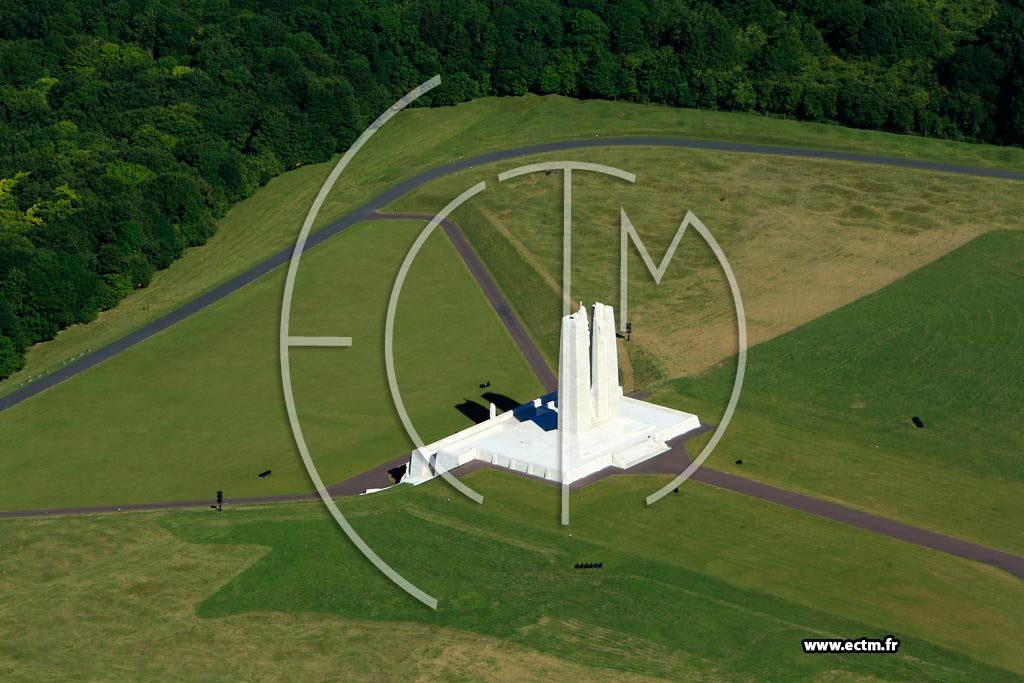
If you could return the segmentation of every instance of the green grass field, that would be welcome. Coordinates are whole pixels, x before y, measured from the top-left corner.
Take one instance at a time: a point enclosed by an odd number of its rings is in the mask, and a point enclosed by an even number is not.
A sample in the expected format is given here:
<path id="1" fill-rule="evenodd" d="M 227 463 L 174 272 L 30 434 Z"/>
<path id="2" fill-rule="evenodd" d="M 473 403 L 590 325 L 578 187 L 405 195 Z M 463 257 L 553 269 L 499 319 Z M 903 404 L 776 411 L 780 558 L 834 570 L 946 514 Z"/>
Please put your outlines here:
<path id="1" fill-rule="evenodd" d="M 580 170 L 573 175 L 573 301 L 598 299 L 619 306 L 620 207 L 625 210 L 658 265 L 688 209 L 704 222 L 725 251 L 739 281 L 745 304 L 750 344 L 765 341 L 872 292 L 989 230 L 1019 228 L 1024 206 L 1020 183 L 845 163 L 634 146 L 542 155 L 478 167 L 435 181 L 388 207 L 394 211 L 433 212 L 476 181 L 488 180 L 488 188 L 456 212 L 456 217 L 552 362 L 557 360 L 562 264 L 562 175 L 538 173 L 498 183 L 498 172 L 533 162 L 565 159 L 597 162 L 635 172 L 636 184 Z M 634 247 L 629 245 L 630 317 L 637 332 L 633 345 L 654 358 L 669 378 L 695 374 L 736 353 L 735 314 L 725 279 L 711 252 L 693 229 L 686 234 L 660 285 L 656 286 Z"/>
<path id="2" fill-rule="evenodd" d="M 886 288 L 750 350 L 743 395 L 729 432 L 709 463 L 732 471 L 734 458 L 743 458 L 742 474 L 1017 553 L 1024 552 L 1024 463 L 1019 458 L 1024 447 L 1017 413 L 1024 398 L 1024 361 L 1019 353 L 1024 305 L 1024 231 L 989 233 Z M 697 410 L 712 421 L 720 414 L 733 379 L 734 361 L 696 377 L 671 381 L 651 399 Z M 916 430 L 909 418 L 920 415 L 927 427 Z"/>
<path id="3" fill-rule="evenodd" d="M 0 676 L 4 681 L 557 680 L 858 683 L 1020 681 L 1024 669 L 1019 643 L 1024 603 L 1019 581 L 999 570 L 699 484 L 648 509 L 641 501 L 664 477 L 612 478 L 572 494 L 573 526 L 557 525 L 557 489 L 488 470 L 466 478 L 486 499 L 479 507 L 438 482 L 338 502 L 355 527 L 385 559 L 443 602 L 434 613 L 401 594 L 360 557 L 317 503 L 43 519 L 0 520 Z M 743 457 L 745 475 L 1014 552 L 1024 551 L 1020 436 L 1013 430 L 1021 395 L 1022 232 L 990 231 L 1018 227 L 1024 201 L 1016 183 L 836 163 L 671 150 L 594 149 L 579 156 L 637 171 L 641 182 L 624 194 L 578 175 L 576 296 L 616 303 L 618 205 L 625 205 L 657 262 L 686 207 L 694 210 L 724 243 L 743 287 L 753 339 L 745 397 L 712 467 Z M 205 498 L 222 488 L 230 498 L 309 490 L 283 411 L 277 349 L 283 272 L 277 271 L 189 320 L 0 416 L 4 510 Z M 849 150 L 1003 168 L 1024 168 L 1024 152 L 886 135 L 749 116 L 525 96 L 401 114 L 364 154 L 325 205 L 320 226 L 414 172 L 469 154 L 555 139 L 648 133 Z M 350 349 L 295 349 L 290 355 L 301 424 L 325 482 L 335 482 L 409 449 L 383 379 L 383 320 L 393 277 L 422 223 L 404 221 L 361 224 L 304 256 L 290 327 L 293 335 L 352 335 Z M 398 311 L 396 361 L 403 395 L 419 431 L 428 441 L 470 424 L 454 405 L 482 399 L 479 381 L 519 401 L 538 395 L 539 386 L 450 245 L 436 233 L 410 274 Z M 654 388 L 655 399 L 718 420 L 731 377 L 735 341 L 723 281 L 691 233 L 658 290 L 633 254 L 631 299 L 636 333 L 623 360 L 626 386 Z M 230 213 L 209 245 L 194 250 L 114 310 L 31 351 L 29 373 L 51 366 L 76 351 L 105 344 L 291 244 L 328 165 L 286 173 Z M 540 175 L 492 188 L 456 216 L 549 357 L 558 310 L 559 178 Z M 890 635 L 904 642 L 899 655 L 812 656 L 801 653 L 801 638 Z M 492 166 L 454 176 L 397 203 L 400 210 L 432 212 Z M 578 561 L 603 561 L 601 572 L 570 569 Z M 929 426 L 913 430 L 914 413 Z"/>
<path id="4" fill-rule="evenodd" d="M 317 503 L 227 509 L 224 514 L 196 511 L 0 522 L 1 556 L 0 616 L 12 627 L 0 646 L 0 668 L 6 680 L 262 680 L 289 678 L 363 680 L 641 680 L 756 682 L 893 681 L 1017 681 L 1024 668 L 1017 642 L 1024 607 L 1018 581 L 996 570 L 700 484 L 647 509 L 640 500 L 662 477 L 608 479 L 573 496 L 574 525 L 567 530 L 557 523 L 557 490 L 501 473 L 481 470 L 467 480 L 486 496 L 481 507 L 458 496 L 442 481 L 339 503 L 359 532 L 395 567 L 442 600 L 436 613 L 422 607 L 379 576 L 339 533 Z M 801 652 L 802 637 L 883 637 L 889 633 L 903 641 L 898 655 L 809 656 Z M 602 561 L 601 571 L 572 570 L 578 561 Z"/>
<path id="5" fill-rule="evenodd" d="M 307 475 L 297 455 L 285 413 L 278 359 L 278 329 L 284 273 L 280 270 L 179 325 L 56 388 L 0 414 L 0 450 L 4 455 L 4 490 L 0 509 L 15 509 L 202 499 L 219 489 L 234 497 L 311 490 Z M 423 224 L 416 222 L 379 222 L 360 225 L 305 255 L 297 279 L 291 329 L 292 335 L 352 335 L 353 347 L 292 349 L 291 361 L 296 399 L 305 437 L 328 485 L 410 450 L 392 404 L 382 362 L 384 316 L 397 268 Z M 411 271 L 396 313 L 396 370 L 411 417 L 424 439 L 435 439 L 471 423 L 453 407 L 467 398 L 486 406 L 477 384 L 488 378 L 492 390 L 525 402 L 542 390 L 446 238 L 439 231 L 429 239 Z M 272 477 L 261 481 L 255 474 L 272 468 Z"/>
<path id="6" fill-rule="evenodd" d="M 389 123 L 355 159 L 322 209 L 318 226 L 324 225 L 400 181 L 426 169 L 469 156 L 525 144 L 599 136 L 662 135 L 855 152 L 1012 170 L 1024 170 L 1024 150 L 912 137 L 749 115 L 597 101 L 579 101 L 557 96 L 530 96 L 511 98 L 485 98 L 453 107 L 406 110 Z M 28 353 L 25 369 L 0 384 L 0 394 L 15 390 L 31 376 L 60 367 L 61 362 L 88 349 L 97 349 L 220 284 L 276 252 L 293 244 L 308 207 L 334 162 L 305 166 L 277 177 L 251 197 L 235 206 L 219 223 L 217 234 L 203 247 L 191 249 L 168 269 L 157 273 L 148 289 L 136 292 L 89 324 L 70 327 L 52 341 L 34 346 Z"/>
<path id="7" fill-rule="evenodd" d="M 580 172 L 574 174 L 573 301 L 619 303 L 619 207 L 624 206 L 658 264 L 686 209 L 692 209 L 716 236 L 729 258 L 743 294 L 750 346 L 748 385 L 729 435 L 712 465 L 743 458 L 749 475 L 910 523 L 1013 551 L 1024 550 L 1022 525 L 998 521 L 1024 519 L 1024 474 L 1017 457 L 1022 447 L 1014 413 L 1022 398 L 1018 379 L 1024 372 L 1015 354 L 1020 338 L 1022 232 L 1008 230 L 968 243 L 946 267 L 943 254 L 993 229 L 1019 229 L 1024 200 L 1019 184 L 832 163 L 658 149 L 587 150 L 586 159 L 637 172 L 637 185 Z M 717 424 L 731 391 L 736 348 L 735 313 L 722 271 L 697 233 L 689 232 L 658 287 L 630 246 L 630 316 L 636 331 L 620 355 L 625 389 L 654 388 L 675 377 L 687 400 L 663 391 L 652 400 L 675 404 Z M 456 216 L 551 361 L 556 363 L 560 309 L 562 177 L 539 174 L 490 187 Z M 464 186 L 535 158 L 477 168 L 434 183 L 395 203 L 394 210 L 412 211 L 440 205 Z M 908 418 L 927 412 L 933 427 L 916 434 Z M 871 294 L 909 273 L 907 287 L 897 283 L 885 296 Z M 725 367 L 701 380 L 690 379 L 724 361 Z"/>

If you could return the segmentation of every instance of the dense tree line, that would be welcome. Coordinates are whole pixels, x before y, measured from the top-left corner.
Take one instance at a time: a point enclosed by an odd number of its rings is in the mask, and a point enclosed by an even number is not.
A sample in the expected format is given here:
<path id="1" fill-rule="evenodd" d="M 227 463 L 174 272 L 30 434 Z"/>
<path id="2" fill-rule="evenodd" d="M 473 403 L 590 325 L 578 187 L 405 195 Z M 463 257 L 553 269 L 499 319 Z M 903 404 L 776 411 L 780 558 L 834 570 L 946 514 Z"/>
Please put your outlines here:
<path id="1" fill-rule="evenodd" d="M 186 247 L 204 243 L 226 208 L 298 161 L 320 161 L 348 145 L 371 118 L 403 91 L 437 72 L 446 82 L 424 100 L 429 105 L 446 105 L 484 95 L 516 95 L 531 92 L 772 113 L 851 126 L 1014 145 L 1024 144 L 1024 8 L 1020 0 L 727 0 L 715 3 L 686 0 L 416 0 L 385 2 L 366 0 L 0 0 L 0 379 L 20 367 L 26 345 L 51 338 L 65 325 L 90 320 L 179 257 Z"/>

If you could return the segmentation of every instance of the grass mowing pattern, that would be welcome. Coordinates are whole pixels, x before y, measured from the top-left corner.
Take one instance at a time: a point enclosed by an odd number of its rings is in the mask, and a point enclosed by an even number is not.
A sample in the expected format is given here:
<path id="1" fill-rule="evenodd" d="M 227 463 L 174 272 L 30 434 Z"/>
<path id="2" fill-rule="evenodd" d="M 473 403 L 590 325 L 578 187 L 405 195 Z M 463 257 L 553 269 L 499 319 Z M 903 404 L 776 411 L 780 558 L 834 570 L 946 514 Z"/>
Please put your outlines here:
<path id="1" fill-rule="evenodd" d="M 523 164 L 552 160 L 584 160 L 612 165 L 638 174 L 635 184 L 588 172 L 573 173 L 573 246 L 572 301 L 602 301 L 620 306 L 620 209 L 625 209 L 657 265 L 689 209 L 706 224 L 729 257 L 743 295 L 751 344 L 763 342 L 872 292 L 989 230 L 1018 228 L 1024 200 L 1020 182 L 967 179 L 954 176 L 845 163 L 644 147 L 589 149 L 584 152 L 544 154 L 466 170 L 424 186 L 389 207 L 396 211 L 432 211 L 475 182 L 488 180 L 489 188 L 456 212 L 456 217 L 549 359 L 557 359 L 562 276 L 562 174 L 535 173 L 497 184 L 495 174 Z M 736 353 L 736 325 L 731 295 L 716 259 L 693 229 L 683 239 L 659 286 L 655 284 L 632 245 L 628 246 L 630 317 L 635 333 L 632 343 L 655 355 L 670 377 L 693 375 Z"/>
<path id="2" fill-rule="evenodd" d="M 468 482 L 486 495 L 483 507 L 462 500 L 441 482 L 341 503 L 355 526 L 390 563 L 443 600 L 437 613 L 419 607 L 377 574 L 321 515 L 275 521 L 276 510 L 237 510 L 214 527 L 199 515 L 169 517 L 167 526 L 184 539 L 213 544 L 272 546 L 272 551 L 200 606 L 201 616 L 219 618 L 249 612 L 312 612 L 468 630 L 575 662 L 678 680 L 759 681 L 879 680 L 884 681 L 1013 681 L 1015 676 L 978 660 L 1020 670 L 1019 655 L 996 644 L 1013 640 L 1008 630 L 1020 628 L 1014 579 L 992 569 L 697 484 L 659 506 L 644 508 L 642 494 L 654 488 L 654 478 L 617 478 L 574 494 L 574 525 L 568 529 L 557 526 L 555 490 L 502 473 L 483 471 L 472 474 Z M 813 657 L 801 653 L 801 637 L 855 637 L 892 632 L 905 642 L 899 656 Z M 578 561 L 603 561 L 604 570 L 583 572 L 571 568 Z"/>
<path id="3" fill-rule="evenodd" d="M 656 357 L 642 346 L 627 344 L 626 348 L 633 374 L 633 389 L 645 389 L 666 378 L 666 373 L 664 368 Z"/>
<path id="4" fill-rule="evenodd" d="M 1024 552 L 1024 447 L 1018 413 L 1024 398 L 1024 359 L 1019 351 L 1024 330 L 1024 232 L 988 233 L 886 288 L 750 350 L 742 400 L 729 431 L 709 465 L 723 467 L 735 457 L 744 459 L 742 474 L 1018 553 Z M 728 362 L 698 377 L 674 380 L 651 399 L 693 409 L 713 420 L 731 386 L 735 363 Z M 916 430 L 909 419 L 920 415 L 927 427 Z"/>
<path id="5" fill-rule="evenodd" d="M 438 109 L 414 109 L 401 112 L 352 163 L 323 207 L 316 227 L 321 227 L 401 180 L 424 170 L 459 158 L 524 144 L 599 136 L 663 135 L 855 152 L 1014 170 L 1024 169 L 1024 151 L 1018 148 L 977 145 L 763 117 L 759 115 L 676 109 L 668 107 L 597 101 L 578 101 L 562 96 L 489 98 Z M 148 288 L 137 292 L 87 325 L 76 325 L 60 333 L 56 339 L 30 348 L 24 369 L 0 384 L 0 393 L 11 392 L 30 375 L 60 366 L 60 362 L 89 348 L 99 348 L 222 283 L 279 250 L 292 245 L 312 199 L 336 160 L 327 163 L 311 165 L 280 175 L 220 219 L 217 232 L 205 246 L 191 249 L 167 269 L 156 274 Z"/>
<path id="6" fill-rule="evenodd" d="M 744 409 L 757 398 L 745 388 L 739 415 L 710 465 L 744 459 L 744 472 L 782 486 L 1006 550 L 1024 552 L 1024 525 L 995 521 L 1024 519 L 1020 481 L 1005 474 L 1021 450 L 1013 415 L 1021 360 L 1006 357 L 1019 342 L 1019 281 L 1012 277 L 1019 246 L 1008 244 L 1003 258 L 968 248 L 957 269 L 926 282 L 901 298 L 899 320 L 870 294 L 996 227 L 1018 228 L 1024 200 L 1018 183 L 960 183 L 960 179 L 863 167 L 636 148 L 588 151 L 587 158 L 638 172 L 635 187 L 583 173 L 574 174 L 574 300 L 618 301 L 619 206 L 625 206 L 657 264 L 686 208 L 694 208 L 728 253 L 744 298 L 751 345 L 770 341 L 803 325 L 820 330 L 815 319 L 845 305 L 861 312 L 859 321 L 844 316 L 798 351 L 750 357 L 751 383 L 761 382 L 762 407 Z M 627 391 L 652 383 L 644 375 L 657 367 L 643 356 L 652 355 L 685 392 L 685 401 L 670 390 L 652 399 L 682 408 L 713 424 L 719 422 L 733 382 L 736 346 L 735 313 L 722 273 L 697 235 L 688 232 L 660 285 L 655 287 L 635 252 L 630 255 L 630 315 L 635 333 L 620 358 Z M 556 356 L 561 247 L 561 176 L 536 174 L 483 193 L 457 217 L 545 350 Z M 539 157 L 461 174 L 442 186 L 428 186 L 398 204 L 403 211 L 440 202 L 445 193 L 503 169 Z M 922 333 L 936 329 L 935 345 L 990 329 L 994 336 L 964 346 L 934 350 L 948 355 L 942 372 L 922 374 Z M 913 414 L 938 410 L 954 396 L 960 413 L 954 428 L 901 431 Z M 858 206 L 874 212 L 871 221 L 849 215 Z M 718 364 L 721 369 L 691 385 L 690 378 Z M 961 457 L 986 460 L 980 465 L 960 462 Z M 971 281 L 987 291 L 965 290 Z M 828 376 L 838 366 L 847 374 Z M 963 506 L 947 504 L 952 494 Z"/>
<path id="7" fill-rule="evenodd" d="M 109 683 L 222 683 L 226 681 L 338 681 L 368 683 L 387 681 L 540 681 L 613 680 L 634 683 L 634 677 L 566 662 L 530 649 L 463 631 L 420 624 L 348 619 L 322 614 L 248 613 L 211 621 L 195 615 L 197 605 L 267 553 L 267 547 L 192 544 L 182 541 L 161 526 L 161 519 L 176 518 L 176 512 L 161 512 L 0 521 L 0 623 L 4 623 L 4 636 L 0 641 L 0 679 L 7 683 L 103 681 Z M 323 518 L 323 507 L 308 506 L 299 510 L 273 510 L 273 522 Z M 187 524 L 215 528 L 228 522 L 225 516 L 193 516 Z"/>
<path id="8" fill-rule="evenodd" d="M 146 342 L 62 385 L 0 415 L 0 448 L 4 461 L 3 510 L 202 499 L 222 488 L 227 498 L 307 491 L 311 486 L 292 439 L 284 407 L 278 358 L 278 332 L 283 272 L 278 272 Z M 424 224 L 409 221 L 364 224 L 305 256 L 297 277 L 291 333 L 314 336 L 352 335 L 352 348 L 303 348 L 291 350 L 294 393 L 305 436 L 325 482 L 331 484 L 408 451 L 411 446 L 394 411 L 385 376 L 382 349 L 385 311 L 399 263 Z M 538 383 L 446 238 L 439 231 L 429 239 L 411 270 L 397 309 L 395 347 L 397 373 L 412 420 L 424 439 L 432 439 L 472 424 L 453 407 L 469 397 L 487 408 L 477 384 L 491 379 L 491 390 L 524 401 L 542 393 Z M 264 480 L 255 476 L 268 468 L 274 473 Z"/>

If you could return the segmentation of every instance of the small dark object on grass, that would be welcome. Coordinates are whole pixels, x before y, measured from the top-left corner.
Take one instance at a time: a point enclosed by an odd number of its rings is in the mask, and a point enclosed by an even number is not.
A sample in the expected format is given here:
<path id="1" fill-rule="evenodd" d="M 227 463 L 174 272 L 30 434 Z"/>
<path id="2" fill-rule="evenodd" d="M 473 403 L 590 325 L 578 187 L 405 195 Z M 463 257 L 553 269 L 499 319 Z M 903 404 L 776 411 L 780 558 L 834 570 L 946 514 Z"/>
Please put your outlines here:
<path id="1" fill-rule="evenodd" d="M 924 424 L 920 417 L 918 416 L 913 416 L 912 419 L 913 424 L 918 428 L 924 428 Z"/>
<path id="2" fill-rule="evenodd" d="M 487 388 L 491 386 L 491 382 L 490 381 L 486 381 L 480 384 L 479 383 L 479 388 Z"/>
<path id="3" fill-rule="evenodd" d="M 264 478 L 272 474 L 272 470 L 269 469 L 261 473 L 257 476 L 260 478 Z"/>
<path id="4" fill-rule="evenodd" d="M 739 459 L 735 461 L 736 466 L 737 465 L 741 465 L 743 464 L 743 460 L 741 459 Z"/>
<path id="5" fill-rule="evenodd" d="M 210 505 L 210 508 L 215 510 L 219 510 L 218 506 L 216 505 Z"/>
<path id="6" fill-rule="evenodd" d="M 677 494 L 679 493 L 679 489 L 677 486 L 673 491 L 673 493 Z"/>

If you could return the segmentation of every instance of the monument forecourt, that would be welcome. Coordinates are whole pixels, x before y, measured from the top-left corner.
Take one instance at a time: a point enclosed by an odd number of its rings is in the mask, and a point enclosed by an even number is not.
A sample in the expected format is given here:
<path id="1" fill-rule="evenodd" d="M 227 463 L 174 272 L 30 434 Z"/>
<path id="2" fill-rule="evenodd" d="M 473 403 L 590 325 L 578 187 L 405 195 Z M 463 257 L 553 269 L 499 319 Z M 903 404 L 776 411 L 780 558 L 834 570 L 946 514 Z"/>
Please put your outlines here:
<path id="1" fill-rule="evenodd" d="M 698 416 L 623 395 L 619 380 L 613 307 L 594 303 L 590 322 L 584 307 L 562 318 L 557 391 L 537 398 L 510 411 L 497 415 L 493 405 L 487 420 L 413 451 L 403 482 L 418 485 L 474 460 L 567 485 L 607 468 L 627 469 L 669 450 L 668 441 L 700 427 Z"/>

